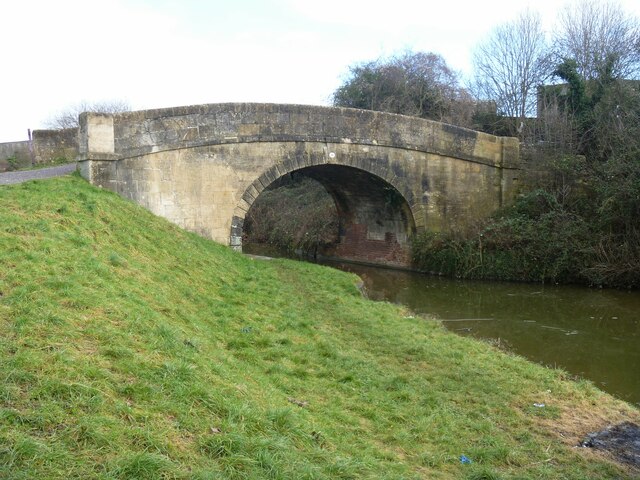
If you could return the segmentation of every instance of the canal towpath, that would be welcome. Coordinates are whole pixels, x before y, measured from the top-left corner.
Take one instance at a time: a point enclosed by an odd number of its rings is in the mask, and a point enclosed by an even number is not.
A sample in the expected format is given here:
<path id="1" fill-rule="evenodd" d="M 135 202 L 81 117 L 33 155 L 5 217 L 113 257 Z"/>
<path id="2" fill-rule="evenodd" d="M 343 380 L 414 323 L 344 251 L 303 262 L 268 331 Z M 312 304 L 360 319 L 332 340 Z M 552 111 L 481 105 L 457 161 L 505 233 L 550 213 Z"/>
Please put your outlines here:
<path id="1" fill-rule="evenodd" d="M 76 170 L 77 166 L 76 162 L 51 167 L 29 170 L 24 170 L 0 173 L 0 185 L 7 185 L 20 183 L 31 180 L 50 178 L 69 174 Z"/>

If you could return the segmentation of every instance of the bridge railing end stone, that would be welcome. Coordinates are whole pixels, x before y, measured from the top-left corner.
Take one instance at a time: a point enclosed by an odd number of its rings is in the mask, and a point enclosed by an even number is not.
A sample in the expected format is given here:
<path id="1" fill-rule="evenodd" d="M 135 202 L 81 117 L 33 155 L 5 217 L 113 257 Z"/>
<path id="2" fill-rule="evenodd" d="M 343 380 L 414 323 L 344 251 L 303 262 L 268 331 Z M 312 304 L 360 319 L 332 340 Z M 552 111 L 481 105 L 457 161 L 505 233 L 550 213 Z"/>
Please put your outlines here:
<path id="1" fill-rule="evenodd" d="M 101 154 L 105 153 L 110 154 L 115 153 L 114 126 L 113 115 L 90 112 L 82 112 L 79 117 L 79 154 L 81 158 L 87 155 L 96 153 Z"/>
<path id="2" fill-rule="evenodd" d="M 115 153 L 114 121 L 113 115 L 93 112 L 82 112 L 79 117 L 78 144 L 78 155 L 77 160 L 79 164 L 81 175 L 91 183 L 108 188 L 113 188 L 112 184 L 114 179 L 109 165 L 120 157 Z"/>

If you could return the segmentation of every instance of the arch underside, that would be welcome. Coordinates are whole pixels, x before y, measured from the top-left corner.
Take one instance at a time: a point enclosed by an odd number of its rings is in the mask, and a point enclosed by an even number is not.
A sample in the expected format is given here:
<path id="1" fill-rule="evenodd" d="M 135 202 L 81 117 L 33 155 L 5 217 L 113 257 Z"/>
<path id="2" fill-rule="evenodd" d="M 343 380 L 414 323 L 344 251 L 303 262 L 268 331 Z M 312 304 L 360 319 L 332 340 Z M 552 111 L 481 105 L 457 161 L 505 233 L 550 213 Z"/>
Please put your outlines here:
<path id="1" fill-rule="evenodd" d="M 319 182 L 334 200 L 339 220 L 338 242 L 318 253 L 334 258 L 367 263 L 400 266 L 410 266 L 410 238 L 415 232 L 415 222 L 410 208 L 405 198 L 394 186 L 378 176 L 358 168 L 333 164 L 325 164 L 297 169 L 286 175 L 308 177 Z M 234 219 L 237 228 L 239 219 Z"/>

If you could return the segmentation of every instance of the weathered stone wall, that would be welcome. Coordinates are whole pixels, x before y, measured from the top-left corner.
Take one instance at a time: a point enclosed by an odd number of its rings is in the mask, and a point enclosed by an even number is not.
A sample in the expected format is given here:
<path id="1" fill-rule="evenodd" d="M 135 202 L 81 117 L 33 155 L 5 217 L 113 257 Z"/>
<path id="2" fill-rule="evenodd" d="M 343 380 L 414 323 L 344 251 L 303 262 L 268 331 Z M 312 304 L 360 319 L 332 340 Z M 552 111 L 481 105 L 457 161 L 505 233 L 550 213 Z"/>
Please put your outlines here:
<path id="1" fill-rule="evenodd" d="M 418 118 L 364 110 L 298 105 L 262 104 L 213 104 L 123 113 L 113 115 L 114 133 L 114 152 L 124 158 L 166 150 L 216 144 L 285 141 L 348 143 L 385 146 L 435 153 L 494 166 L 517 167 L 519 143 L 515 139 L 495 136 L 459 127 Z"/>
<path id="2" fill-rule="evenodd" d="M 29 147 L 29 141 L 20 141 L 18 142 L 14 142 L 0 143 L 0 172 L 6 171 L 15 168 L 21 168 L 29 166 L 32 162 Z M 9 159 L 12 159 L 10 163 Z"/>
<path id="3" fill-rule="evenodd" d="M 254 104 L 224 104 L 126 113 L 117 115 L 85 114 L 81 116 L 80 145 L 81 173 L 92 182 L 113 190 L 181 226 L 223 243 L 240 246 L 244 216 L 262 190 L 282 176 L 297 171 L 319 179 L 332 194 L 342 214 L 343 230 L 337 252 L 368 261 L 380 260 L 392 264 L 408 264 L 408 237 L 417 230 L 463 230 L 478 218 L 488 215 L 515 195 L 517 182 L 518 144 L 516 139 L 501 138 L 430 121 L 376 112 L 337 108 Z"/>
<path id="4" fill-rule="evenodd" d="M 35 130 L 32 134 L 35 163 L 40 164 L 44 164 L 56 161 L 63 158 L 67 159 L 70 162 L 75 160 L 78 154 L 78 128 L 69 128 L 71 129 L 53 130 Z"/>
<path id="5" fill-rule="evenodd" d="M 32 132 L 32 142 L 26 141 L 4 143 L 0 143 L 0 171 L 5 171 L 12 168 L 7 159 L 11 157 L 16 158 L 15 166 L 19 168 L 29 167 L 33 164 L 43 164 L 55 162 L 62 158 L 64 158 L 70 162 L 75 161 L 78 154 L 78 129 L 53 130 L 36 130 Z"/>

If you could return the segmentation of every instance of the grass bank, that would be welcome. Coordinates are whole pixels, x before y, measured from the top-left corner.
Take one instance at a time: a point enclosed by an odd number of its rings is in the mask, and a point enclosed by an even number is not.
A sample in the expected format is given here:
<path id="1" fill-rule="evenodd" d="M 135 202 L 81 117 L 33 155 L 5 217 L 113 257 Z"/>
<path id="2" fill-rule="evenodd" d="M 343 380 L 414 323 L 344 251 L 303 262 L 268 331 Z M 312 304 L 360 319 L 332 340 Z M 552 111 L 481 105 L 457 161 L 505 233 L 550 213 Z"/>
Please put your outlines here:
<path id="1" fill-rule="evenodd" d="M 565 373 L 540 367 L 476 341 L 448 333 L 437 322 L 413 316 L 395 305 L 370 302 L 359 295 L 353 276 L 324 267 L 284 260 L 256 261 L 181 230 L 106 191 L 93 188 L 75 176 L 6 187 L 0 190 L 0 478 L 203 479 L 421 479 L 539 479 L 632 478 L 632 474 L 607 458 L 574 446 L 585 433 L 624 419 L 640 420 L 639 411 L 601 392 L 587 382 L 571 382 Z M 461 454 L 474 463 L 462 464 Z"/>

